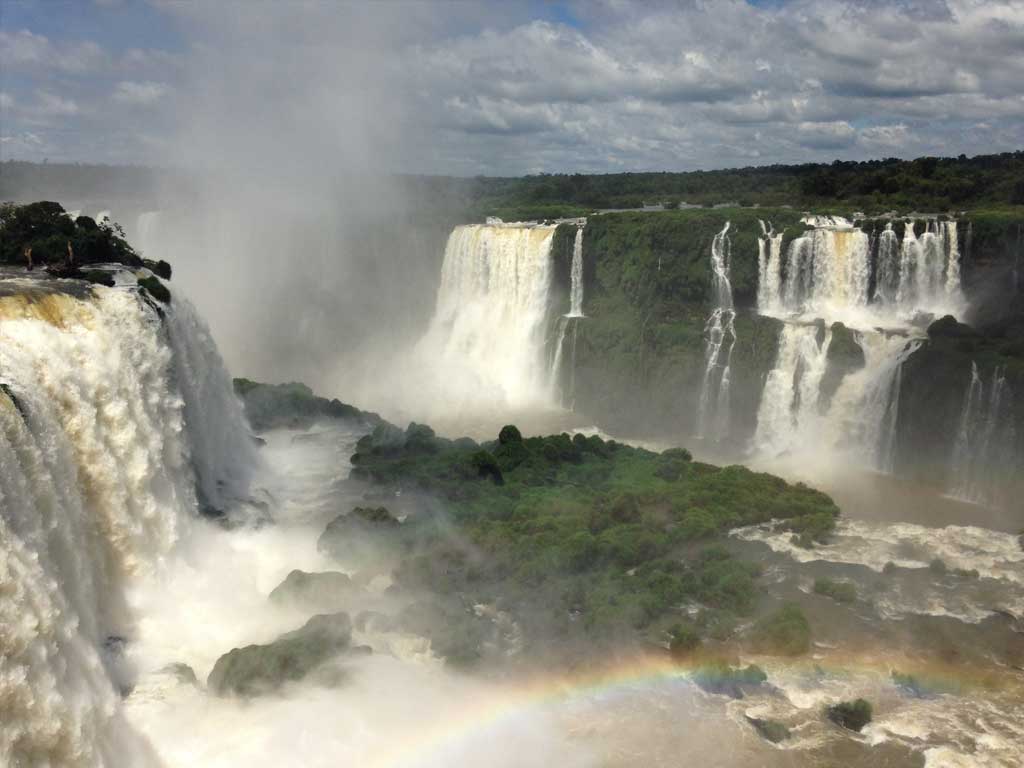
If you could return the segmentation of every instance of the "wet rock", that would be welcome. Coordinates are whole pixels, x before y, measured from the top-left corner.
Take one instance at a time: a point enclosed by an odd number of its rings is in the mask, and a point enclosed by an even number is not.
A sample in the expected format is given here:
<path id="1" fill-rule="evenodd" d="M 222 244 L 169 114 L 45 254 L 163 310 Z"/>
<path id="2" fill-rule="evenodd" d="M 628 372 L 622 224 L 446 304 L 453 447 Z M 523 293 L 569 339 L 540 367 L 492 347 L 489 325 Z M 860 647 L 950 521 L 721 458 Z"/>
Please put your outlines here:
<path id="1" fill-rule="evenodd" d="M 316 615 L 299 629 L 282 635 L 268 645 L 253 645 L 233 649 L 219 658 L 208 678 L 207 687 L 217 695 L 254 696 L 273 691 L 285 683 L 301 680 L 325 662 L 348 650 L 351 642 L 351 621 L 346 613 Z"/>

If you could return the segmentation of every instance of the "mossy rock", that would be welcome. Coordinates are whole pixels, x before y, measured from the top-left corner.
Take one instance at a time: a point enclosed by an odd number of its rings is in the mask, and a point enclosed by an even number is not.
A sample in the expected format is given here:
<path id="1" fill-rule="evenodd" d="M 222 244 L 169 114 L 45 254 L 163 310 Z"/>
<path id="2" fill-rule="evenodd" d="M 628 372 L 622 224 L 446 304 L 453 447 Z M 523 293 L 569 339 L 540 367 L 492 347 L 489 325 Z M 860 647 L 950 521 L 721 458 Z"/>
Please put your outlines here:
<path id="1" fill-rule="evenodd" d="M 138 284 L 143 291 L 154 299 L 164 304 L 169 304 L 171 300 L 171 295 L 169 290 L 156 276 L 151 276 L 138 279 Z"/>
<path id="2" fill-rule="evenodd" d="M 207 687 L 217 695 L 251 697 L 274 691 L 285 683 L 302 680 L 316 668 L 349 648 L 351 640 L 351 624 L 348 614 L 342 613 L 315 615 L 299 629 L 282 635 L 268 645 L 253 645 L 233 649 L 218 659 L 207 680 Z"/>

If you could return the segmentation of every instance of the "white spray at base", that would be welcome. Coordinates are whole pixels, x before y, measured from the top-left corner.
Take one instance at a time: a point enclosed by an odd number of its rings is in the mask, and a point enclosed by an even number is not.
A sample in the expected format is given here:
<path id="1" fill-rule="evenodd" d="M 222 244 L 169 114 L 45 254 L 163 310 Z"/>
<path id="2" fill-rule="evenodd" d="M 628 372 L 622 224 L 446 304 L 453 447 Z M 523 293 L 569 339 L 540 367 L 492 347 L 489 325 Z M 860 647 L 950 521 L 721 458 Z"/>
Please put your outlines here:
<path id="1" fill-rule="evenodd" d="M 0 764 L 16 766 L 111 766 L 156 764 L 148 746 L 123 722 L 118 689 L 126 684 L 116 651 L 123 639 L 131 637 L 136 619 L 123 601 L 126 585 L 156 568 L 197 514 L 197 476 L 223 495 L 244 480 L 239 471 L 223 476 L 223 459 L 211 465 L 208 439 L 192 434 L 192 414 L 226 442 L 246 431 L 237 401 L 197 403 L 192 398 L 207 391 L 192 378 L 197 371 L 224 373 L 213 348 L 191 337 L 192 327 L 167 309 L 178 343 L 168 345 L 160 315 L 132 289 L 83 288 L 79 297 L 21 283 L 0 295 L 0 555 L 0 712 Z M 192 369 L 178 366 L 181 353 L 192 359 Z"/>
<path id="2" fill-rule="evenodd" d="M 705 326 L 705 368 L 698 405 L 697 420 L 697 436 L 702 439 L 722 440 L 729 434 L 730 418 L 731 355 L 736 341 L 734 324 L 735 314 L 730 276 L 731 243 L 727 233 L 731 224 L 727 221 L 722 230 L 713 238 L 711 247 L 712 295 L 714 306 Z"/>

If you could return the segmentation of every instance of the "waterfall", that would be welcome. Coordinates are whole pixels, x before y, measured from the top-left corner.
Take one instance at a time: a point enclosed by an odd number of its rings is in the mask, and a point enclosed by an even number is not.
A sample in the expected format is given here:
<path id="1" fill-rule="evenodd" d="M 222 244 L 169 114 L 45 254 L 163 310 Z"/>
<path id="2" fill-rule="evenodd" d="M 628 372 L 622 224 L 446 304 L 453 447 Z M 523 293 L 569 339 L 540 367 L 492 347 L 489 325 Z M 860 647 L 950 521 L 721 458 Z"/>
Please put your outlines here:
<path id="1" fill-rule="evenodd" d="M 61 283 L 60 288 L 74 293 L 55 293 L 53 282 L 17 283 L 0 295 L 0 580 L 0 699 L 4 724 L 0 732 L 0 764 L 82 766 L 156 765 L 148 748 L 126 724 L 120 710 L 120 691 L 127 683 L 115 649 L 134 629 L 123 591 L 135 577 L 154 568 L 190 524 L 198 511 L 196 486 L 243 493 L 244 474 L 211 459 L 211 441 L 219 430 L 234 436 L 216 438 L 235 448 L 244 424 L 230 390 L 215 393 L 213 385 L 225 382 L 211 341 L 191 337 L 197 331 L 188 309 L 176 299 L 165 320 L 131 288 L 91 288 Z"/>
<path id="2" fill-rule="evenodd" d="M 245 498 L 257 459 L 255 448 L 237 398 L 234 394 L 231 380 L 206 324 L 187 300 L 176 296 L 171 307 L 166 312 L 166 325 L 173 354 L 173 379 L 184 400 L 184 420 L 201 503 L 211 510 L 222 512 L 234 501 Z"/>
<path id="3" fill-rule="evenodd" d="M 575 234 L 571 267 L 570 309 L 569 317 L 583 317 L 583 230 L 583 226 L 578 226 Z"/>
<path id="4" fill-rule="evenodd" d="M 424 337 L 418 342 L 417 353 L 428 367 L 438 372 L 436 402 L 447 402 L 457 409 L 471 399 L 490 409 L 502 405 L 517 407 L 551 404 L 551 374 L 544 351 L 551 277 L 551 249 L 555 226 L 493 224 L 456 226 L 447 243 L 434 317 Z"/>
<path id="5" fill-rule="evenodd" d="M 873 331 L 855 333 L 855 338 L 865 357 L 864 368 L 845 376 L 823 419 L 822 447 L 839 452 L 863 467 L 889 473 L 893 470 L 899 394 L 903 363 L 922 345 L 919 339 L 908 341 L 905 337 Z"/>
<path id="6" fill-rule="evenodd" d="M 919 348 L 924 327 L 934 315 L 963 314 L 964 305 L 960 281 L 960 257 L 956 222 L 931 220 L 918 236 L 914 221 L 906 221 L 902 241 L 890 222 L 873 239 L 849 221 L 824 217 L 805 217 L 804 222 L 815 227 L 791 241 L 779 268 L 774 268 L 768 228 L 763 225 L 759 253 L 758 311 L 784 320 L 777 361 L 764 386 L 752 449 L 773 455 L 810 445 L 823 458 L 835 453 L 862 466 L 884 472 L 892 472 L 903 362 Z M 810 322 L 843 323 L 864 355 L 864 367 L 846 368 L 831 400 L 818 404 L 810 387 L 819 385 L 828 360 L 828 335 L 819 337 Z M 844 366 L 844 351 L 837 350 L 837 365 Z"/>
<path id="7" fill-rule="evenodd" d="M 885 228 L 879 235 L 877 247 L 876 285 L 875 294 L 875 301 L 884 304 L 891 304 L 896 301 L 899 289 L 899 280 L 901 268 L 899 240 L 892 228 L 892 223 L 887 223 Z"/>
<path id="8" fill-rule="evenodd" d="M 758 265 L 759 271 L 758 294 L 757 300 L 759 311 L 763 313 L 770 313 L 778 311 L 778 303 L 781 293 L 782 267 L 781 251 L 783 234 L 774 232 L 770 222 L 766 225 L 764 221 L 758 220 L 763 234 L 758 238 Z"/>
<path id="9" fill-rule="evenodd" d="M 572 319 L 568 316 L 561 316 L 558 321 L 557 337 L 555 343 L 549 375 L 552 391 L 552 395 L 558 403 L 564 404 L 564 394 L 561 390 L 560 378 L 562 367 L 563 350 L 567 328 Z"/>
<path id="10" fill-rule="evenodd" d="M 1004 368 L 998 367 L 993 371 L 987 396 L 984 382 L 976 363 L 972 362 L 971 378 L 966 391 L 951 458 L 949 492 L 955 497 L 977 503 L 994 503 L 1002 479 L 1020 471 L 1016 464 L 1012 393 L 1007 383 Z"/>
<path id="11" fill-rule="evenodd" d="M 766 380 L 759 408 L 757 426 L 754 438 L 755 449 L 765 455 L 775 456 L 800 447 L 801 436 L 808 434 L 812 427 L 811 422 L 820 418 L 819 405 L 820 383 L 826 369 L 828 348 L 831 342 L 831 331 L 823 331 L 819 326 L 787 323 L 781 331 L 776 362 Z"/>
<path id="12" fill-rule="evenodd" d="M 723 439 L 728 434 L 730 414 L 731 355 L 736 339 L 734 324 L 735 315 L 729 271 L 730 266 L 731 244 L 728 235 L 730 223 L 726 222 L 725 226 L 713 239 L 711 248 L 712 294 L 715 305 L 705 326 L 705 368 L 697 415 L 697 434 L 699 438 Z"/>
<path id="13" fill-rule="evenodd" d="M 962 315 L 964 305 L 960 281 L 961 259 L 955 221 L 930 221 L 919 239 L 916 234 L 914 221 L 907 221 L 902 243 L 890 223 L 879 233 L 874 249 L 868 234 L 846 222 L 818 227 L 791 241 L 785 257 L 774 258 L 774 239 L 765 243 L 770 234 L 762 222 L 763 235 L 759 248 L 758 306 L 761 313 L 783 317 L 804 314 L 810 318 L 840 319 L 854 326 L 904 325 L 920 313 Z M 870 290 L 873 275 L 874 291 Z"/>
<path id="14" fill-rule="evenodd" d="M 786 258 L 786 278 L 784 283 L 768 271 L 763 287 L 759 285 L 759 293 L 763 295 L 758 305 L 770 311 L 792 313 L 830 313 L 839 308 L 857 308 L 867 305 L 870 274 L 870 252 L 868 235 L 858 229 L 815 229 L 792 241 Z"/>
<path id="15" fill-rule="evenodd" d="M 909 315 L 917 311 L 923 311 L 938 315 L 950 314 L 959 315 L 963 312 L 963 299 L 960 281 L 960 258 L 956 222 L 928 222 L 920 238 L 915 234 L 915 224 L 912 220 L 907 222 L 901 248 L 900 271 L 896 303 L 905 314 Z"/>

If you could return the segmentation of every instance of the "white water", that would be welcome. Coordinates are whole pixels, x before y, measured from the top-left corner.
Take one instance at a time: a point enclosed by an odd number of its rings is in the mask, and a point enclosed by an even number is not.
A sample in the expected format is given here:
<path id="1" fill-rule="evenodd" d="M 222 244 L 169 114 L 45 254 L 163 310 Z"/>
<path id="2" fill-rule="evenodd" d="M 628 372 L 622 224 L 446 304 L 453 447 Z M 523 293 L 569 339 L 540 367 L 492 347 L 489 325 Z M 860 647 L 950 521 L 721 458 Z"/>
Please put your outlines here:
<path id="1" fill-rule="evenodd" d="M 782 255 L 781 253 L 783 233 L 775 233 L 770 222 L 766 226 L 764 221 L 759 221 L 762 230 L 762 234 L 758 241 L 759 257 L 758 307 L 763 312 L 773 306 L 774 302 L 780 294 L 781 286 Z"/>
<path id="2" fill-rule="evenodd" d="M 578 226 L 574 238 L 573 254 L 571 266 L 570 305 L 569 317 L 584 317 L 583 306 L 583 226 Z"/>
<path id="3" fill-rule="evenodd" d="M 778 455 L 803 446 L 807 434 L 820 419 L 819 398 L 820 382 L 825 373 L 828 348 L 831 342 L 831 330 L 822 331 L 818 325 L 800 325 L 788 323 L 782 329 L 776 363 L 766 380 L 759 408 L 757 429 L 754 438 L 755 449 L 765 455 Z"/>
<path id="4" fill-rule="evenodd" d="M 199 414 L 209 432 L 234 433 L 242 422 L 237 403 L 222 412 L 192 399 L 210 393 L 189 379 L 196 370 L 211 378 L 221 363 L 203 343 L 189 338 L 189 325 L 178 326 L 179 346 L 194 362 L 193 370 L 178 369 L 159 315 L 131 289 L 96 288 L 81 298 L 44 292 L 21 282 L 15 294 L 0 298 L 0 378 L 14 398 L 0 391 L 0 648 L 0 712 L 0 764 L 16 766 L 111 766 L 155 764 L 150 748 L 124 723 L 118 690 L 129 676 L 112 638 L 131 638 L 137 618 L 123 600 L 127 585 L 153 571 L 195 518 L 197 474 L 214 487 L 238 490 L 239 477 L 222 477 L 223 459 L 209 465 L 210 447 L 190 433 L 189 414 Z"/>
<path id="5" fill-rule="evenodd" d="M 866 233 L 845 220 L 811 217 L 804 221 L 818 227 L 791 241 L 784 258 L 776 251 L 770 229 L 764 226 L 759 251 L 758 311 L 785 321 L 776 366 L 766 379 L 753 446 L 754 452 L 771 457 L 786 452 L 805 453 L 809 461 L 854 460 L 862 467 L 888 472 L 893 470 L 898 399 L 903 363 L 918 347 L 928 321 L 943 314 L 963 315 L 964 306 L 960 283 L 960 258 L 955 222 L 928 222 L 920 240 L 914 234 L 914 222 L 907 222 L 902 243 L 889 223 L 873 243 Z M 827 368 L 828 336 L 818 345 L 819 331 L 807 323 L 822 319 L 827 327 L 839 321 L 852 330 L 864 354 L 864 368 L 846 373 L 830 403 L 819 402 L 818 390 Z"/>
<path id="6" fill-rule="evenodd" d="M 1004 369 L 997 368 L 990 374 L 990 384 L 986 387 L 976 363 L 972 362 L 971 379 L 966 390 L 956 437 L 951 456 L 949 493 L 955 497 L 977 503 L 990 503 L 994 501 L 1002 480 L 1020 471 L 1015 465 L 1015 433 L 1012 412 L 1012 392 L 1006 381 Z"/>
<path id="7" fill-rule="evenodd" d="M 705 367 L 697 414 L 697 437 L 721 440 L 727 436 L 730 424 L 730 408 L 731 358 L 736 339 L 734 324 L 735 315 L 730 275 L 731 244 L 728 234 L 730 223 L 726 222 L 725 226 L 713 239 L 711 249 L 712 289 L 713 309 L 705 326 Z"/>
<path id="8" fill-rule="evenodd" d="M 915 222 L 907 221 L 902 243 L 889 224 L 878 234 L 874 249 L 867 233 L 848 224 L 823 224 L 792 241 L 784 258 L 773 259 L 764 243 L 760 246 L 758 306 L 761 313 L 782 317 L 797 315 L 805 319 L 819 317 L 860 329 L 875 327 L 910 327 L 918 323 L 918 316 L 962 315 L 965 307 L 960 282 L 960 255 L 955 221 L 928 221 L 920 238 L 915 235 Z M 873 270 L 875 281 L 874 292 L 869 292 Z"/>
<path id="9" fill-rule="evenodd" d="M 414 353 L 424 369 L 436 372 L 436 381 L 415 381 L 420 402 L 442 404 L 447 415 L 475 409 L 543 407 L 551 404 L 550 370 L 544 352 L 551 277 L 551 248 L 554 226 L 516 225 L 471 225 L 455 227 L 447 243 L 434 318 Z M 422 389 L 437 389 L 426 398 Z"/>

